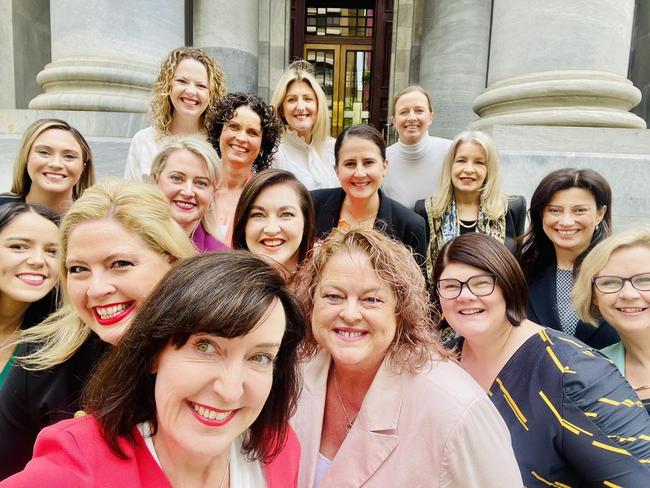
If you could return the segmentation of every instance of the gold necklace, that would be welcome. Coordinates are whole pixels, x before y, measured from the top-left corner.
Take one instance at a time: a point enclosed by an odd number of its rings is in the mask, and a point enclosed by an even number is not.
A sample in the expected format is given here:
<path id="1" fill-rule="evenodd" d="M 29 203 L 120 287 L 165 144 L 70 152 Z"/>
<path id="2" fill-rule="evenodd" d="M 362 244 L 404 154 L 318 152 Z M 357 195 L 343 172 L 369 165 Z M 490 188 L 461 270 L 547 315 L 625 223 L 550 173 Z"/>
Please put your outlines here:
<path id="1" fill-rule="evenodd" d="M 335 368 L 333 368 L 334 384 L 337 396 L 344 413 L 347 420 L 347 424 L 345 428 L 346 430 L 346 435 L 349 433 L 355 420 L 356 420 L 356 416 L 353 418 L 350 417 L 340 394 Z"/>

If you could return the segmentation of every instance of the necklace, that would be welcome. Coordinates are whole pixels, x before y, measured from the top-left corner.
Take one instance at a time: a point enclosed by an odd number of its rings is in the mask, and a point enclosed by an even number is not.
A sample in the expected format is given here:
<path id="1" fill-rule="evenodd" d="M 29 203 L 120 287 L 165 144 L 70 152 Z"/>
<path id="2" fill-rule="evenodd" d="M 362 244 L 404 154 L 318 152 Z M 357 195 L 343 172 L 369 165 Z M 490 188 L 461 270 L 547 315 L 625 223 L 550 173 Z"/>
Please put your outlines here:
<path id="1" fill-rule="evenodd" d="M 227 464 L 221 481 L 219 488 L 223 488 L 227 475 L 229 471 L 230 461 L 230 452 L 229 452 Z"/>
<path id="2" fill-rule="evenodd" d="M 340 394 L 335 368 L 333 369 L 334 383 L 337 397 L 347 420 L 347 424 L 345 428 L 346 430 L 346 435 L 348 434 L 356 418 L 351 418 L 346 410 L 345 405 Z"/>
<path id="3" fill-rule="evenodd" d="M 463 221 L 459 219 L 458 218 L 458 222 L 460 226 L 467 229 L 471 229 L 477 226 L 477 220 L 473 221 L 473 223 L 468 225 L 468 224 L 463 223 Z"/>

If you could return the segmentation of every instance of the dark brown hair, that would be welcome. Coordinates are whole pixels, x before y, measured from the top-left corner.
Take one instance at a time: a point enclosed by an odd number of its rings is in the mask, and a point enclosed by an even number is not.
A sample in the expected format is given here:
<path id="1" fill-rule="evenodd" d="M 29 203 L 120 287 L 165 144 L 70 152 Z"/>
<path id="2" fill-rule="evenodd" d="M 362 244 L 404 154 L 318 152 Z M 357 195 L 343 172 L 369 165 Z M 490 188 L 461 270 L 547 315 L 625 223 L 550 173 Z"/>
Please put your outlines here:
<path id="1" fill-rule="evenodd" d="M 537 187 L 531 199 L 529 211 L 530 225 L 522 240 L 517 256 L 520 264 L 527 278 L 535 277 L 551 263 L 556 262 L 555 248 L 543 229 L 543 212 L 555 193 L 559 191 L 573 188 L 580 188 L 588 191 L 594 196 L 597 211 L 606 206 L 604 217 L 592 235 L 591 242 L 587 249 L 577 257 L 574 266 L 574 275 L 579 269 L 580 263 L 592 248 L 611 234 L 611 208 L 612 200 L 611 189 L 605 178 L 596 171 L 589 169 L 564 168 L 552 172 L 543 178 Z"/>
<path id="2" fill-rule="evenodd" d="M 340 133 L 336 140 L 334 149 L 335 163 L 337 166 L 339 162 L 339 151 L 344 141 L 351 137 L 356 137 L 367 140 L 374 143 L 378 147 L 383 161 L 386 159 L 386 147 L 384 139 L 377 129 L 369 125 L 361 124 L 350 126 Z"/>
<path id="3" fill-rule="evenodd" d="M 206 120 L 208 139 L 220 156 L 222 156 L 219 143 L 224 125 L 231 121 L 236 114 L 238 108 L 244 106 L 249 108 L 259 116 L 262 132 L 262 142 L 259 154 L 252 164 L 252 173 L 258 173 L 271 166 L 273 156 L 277 149 L 283 129 L 283 125 L 274 108 L 266 103 L 258 96 L 239 92 L 232 92 L 220 98 L 208 108 Z"/>
<path id="4" fill-rule="evenodd" d="M 315 213 L 313 203 L 308 190 L 293 174 L 285 170 L 273 169 L 267 169 L 252 178 L 244 187 L 236 208 L 234 222 L 232 241 L 232 248 L 248 250 L 246 239 L 245 230 L 251 209 L 260 193 L 266 188 L 276 185 L 286 184 L 293 188 L 299 198 L 304 224 L 301 242 L 299 249 L 298 264 L 302 263 L 308 252 L 313 246 L 315 229 Z"/>
<path id="5" fill-rule="evenodd" d="M 303 337 L 306 320 L 297 301 L 285 286 L 283 278 L 265 261 L 245 251 L 207 253 L 186 259 L 174 267 L 161 281 L 141 309 L 127 333 L 117 346 L 108 353 L 93 376 L 84 394 L 84 404 L 88 412 L 97 418 L 105 439 L 115 454 L 124 457 L 118 443 L 120 436 L 134 443 L 133 427 L 141 422 L 149 421 L 155 434 L 157 427 L 157 418 L 154 392 L 156 375 L 150 372 L 160 352 L 169 344 L 178 349 L 184 345 L 192 334 L 205 333 L 227 338 L 243 337 L 256 327 L 276 300 L 282 303 L 286 318 L 286 328 L 280 348 L 274 362 L 273 379 L 270 394 L 260 414 L 245 434 L 243 449 L 247 456 L 269 462 L 277 456 L 286 442 L 288 421 L 294 411 L 300 387 L 297 352 Z"/>
<path id="6" fill-rule="evenodd" d="M 502 290 L 506 304 L 506 315 L 509 322 L 514 326 L 519 326 L 522 321 L 526 319 L 527 295 L 527 285 L 522 270 L 511 252 L 501 243 L 492 237 L 481 233 L 474 232 L 461 235 L 448 242 L 439 253 L 435 262 L 433 279 L 436 283 L 449 263 L 462 263 L 485 271 L 496 276 L 496 282 Z M 440 299 L 437 294 L 433 293 L 436 304 L 440 308 Z M 442 326 L 449 325 L 442 321 Z"/>

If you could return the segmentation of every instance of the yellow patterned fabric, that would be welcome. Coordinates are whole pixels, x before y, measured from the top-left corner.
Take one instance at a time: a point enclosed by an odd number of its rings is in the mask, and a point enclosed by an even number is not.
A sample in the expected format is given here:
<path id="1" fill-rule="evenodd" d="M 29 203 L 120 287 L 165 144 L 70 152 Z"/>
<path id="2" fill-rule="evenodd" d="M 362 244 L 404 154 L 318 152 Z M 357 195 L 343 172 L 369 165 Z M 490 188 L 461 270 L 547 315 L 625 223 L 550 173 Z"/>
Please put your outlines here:
<path id="1" fill-rule="evenodd" d="M 489 392 L 490 397 L 509 427 L 514 450 L 526 487 L 571 487 L 594 486 L 650 487 L 650 417 L 634 392 L 613 364 L 598 352 L 590 348 L 571 336 L 553 329 L 546 329 L 527 340 L 510 359 L 499 373 Z"/>

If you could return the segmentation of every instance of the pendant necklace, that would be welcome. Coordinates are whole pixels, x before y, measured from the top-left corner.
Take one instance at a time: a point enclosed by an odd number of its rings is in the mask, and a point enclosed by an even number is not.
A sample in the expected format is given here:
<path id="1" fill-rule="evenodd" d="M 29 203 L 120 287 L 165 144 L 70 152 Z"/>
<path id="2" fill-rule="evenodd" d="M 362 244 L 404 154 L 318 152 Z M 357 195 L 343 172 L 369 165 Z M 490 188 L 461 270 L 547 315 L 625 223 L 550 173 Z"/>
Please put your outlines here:
<path id="1" fill-rule="evenodd" d="M 347 420 L 347 424 L 345 428 L 346 432 L 346 436 L 349 433 L 356 418 L 351 418 L 346 410 L 345 405 L 340 394 L 335 368 L 333 368 L 334 384 L 337 396 L 338 399 Z"/>

